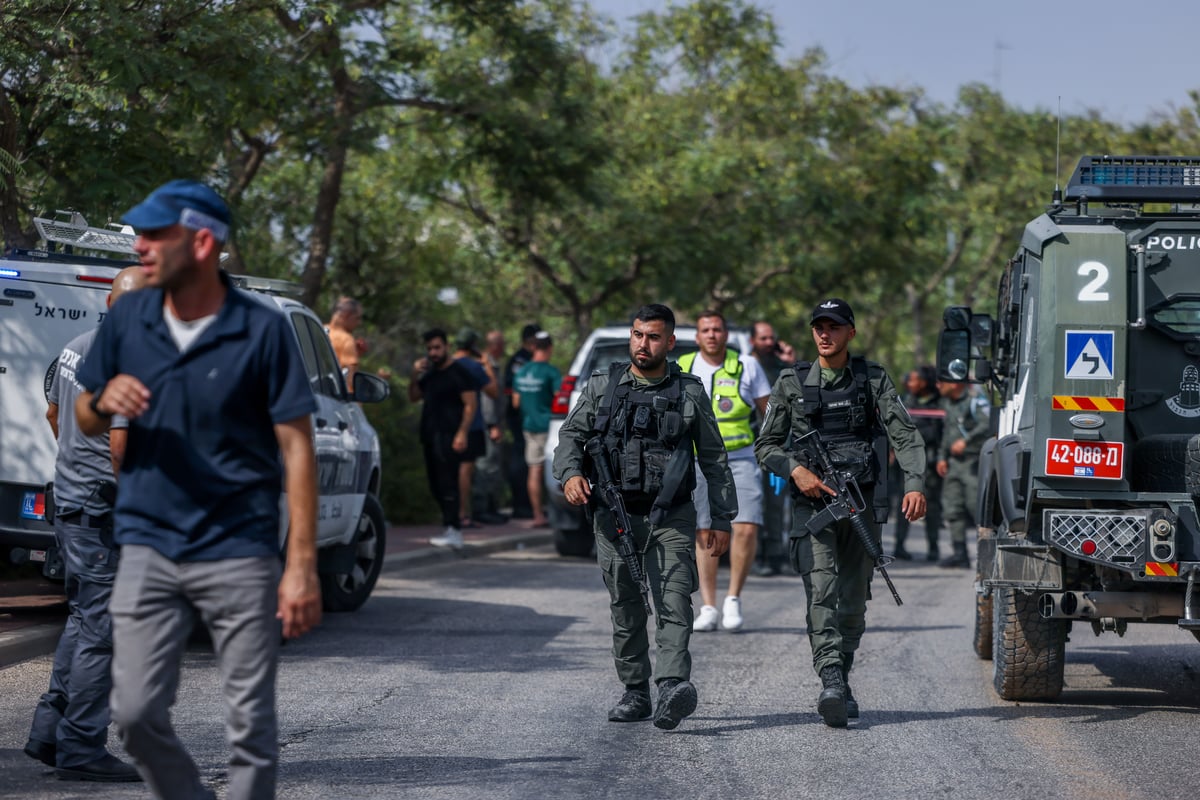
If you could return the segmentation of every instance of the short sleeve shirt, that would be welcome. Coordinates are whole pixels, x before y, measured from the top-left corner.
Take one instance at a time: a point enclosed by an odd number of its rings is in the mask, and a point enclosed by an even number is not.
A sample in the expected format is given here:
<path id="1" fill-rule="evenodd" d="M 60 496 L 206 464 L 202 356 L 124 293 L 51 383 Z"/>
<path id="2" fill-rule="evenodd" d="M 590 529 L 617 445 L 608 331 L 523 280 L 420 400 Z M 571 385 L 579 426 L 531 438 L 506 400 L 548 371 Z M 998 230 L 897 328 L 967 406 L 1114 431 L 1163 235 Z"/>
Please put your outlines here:
<path id="1" fill-rule="evenodd" d="M 58 452 L 55 465 L 54 492 L 56 510 L 59 514 L 81 510 L 98 516 L 112 512 L 112 507 L 102 497 L 99 485 L 114 480 L 109 443 L 109 435 L 89 436 L 79 430 L 74 408 L 75 400 L 81 392 L 76 373 L 91 347 L 96 335 L 95 328 L 71 340 L 60 354 L 48 394 L 49 402 L 58 407 Z M 127 428 L 128 420 L 114 415 L 111 424 L 113 428 Z"/>
<path id="2" fill-rule="evenodd" d="M 557 368 L 547 362 L 531 361 L 523 366 L 514 376 L 514 391 L 520 394 L 520 410 L 522 417 L 522 430 L 532 433 L 548 433 L 553 398 L 561 382 L 561 374 Z"/>
<path id="3" fill-rule="evenodd" d="M 756 399 L 770 397 L 771 386 L 761 365 L 753 356 L 739 355 L 739 361 L 742 366 L 742 375 L 739 384 L 739 394 L 745 403 L 752 408 L 756 408 Z M 714 375 L 721 365 L 712 365 L 701 354 L 697 355 L 688 372 L 698 377 L 705 388 L 706 393 L 710 391 Z M 753 445 L 751 444 L 728 452 L 728 458 L 754 459 Z"/>
<path id="4" fill-rule="evenodd" d="M 470 373 L 475 391 L 477 403 L 475 416 L 470 427 L 470 431 L 483 431 L 485 428 L 482 404 L 482 389 L 491 382 L 484 366 L 474 359 L 469 357 L 463 357 L 455 361 L 461 365 Z"/>
<path id="5" fill-rule="evenodd" d="M 98 392 L 118 373 L 135 376 L 150 391 L 149 410 L 131 421 L 115 513 L 115 537 L 119 544 L 147 545 L 178 562 L 278 555 L 283 468 L 274 426 L 311 414 L 317 408 L 290 322 L 276 309 L 231 285 L 227 276 L 221 276 L 228 293 L 215 319 L 183 353 L 178 350 L 163 318 L 163 291 L 154 287 L 127 294 L 114 304 L 79 372 L 78 381 L 87 391 Z"/>
<path id="6" fill-rule="evenodd" d="M 476 390 L 476 383 L 467 369 L 457 362 L 453 362 L 443 369 L 432 369 L 424 374 L 419 383 L 423 399 L 420 427 L 422 442 L 432 442 L 437 436 L 453 436 L 461 424 L 464 406 L 461 393 Z"/>

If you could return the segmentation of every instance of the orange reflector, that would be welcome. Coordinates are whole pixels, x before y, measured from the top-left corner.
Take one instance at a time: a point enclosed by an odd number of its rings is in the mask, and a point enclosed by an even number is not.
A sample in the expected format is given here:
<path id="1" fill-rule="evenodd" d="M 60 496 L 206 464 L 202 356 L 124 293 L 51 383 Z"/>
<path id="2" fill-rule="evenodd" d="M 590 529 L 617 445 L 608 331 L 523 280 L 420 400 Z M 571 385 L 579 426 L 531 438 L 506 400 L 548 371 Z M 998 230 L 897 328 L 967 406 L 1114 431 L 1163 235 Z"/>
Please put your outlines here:
<path id="1" fill-rule="evenodd" d="M 1178 562 L 1167 563 L 1159 562 L 1147 562 L 1145 565 L 1145 572 L 1148 576 L 1165 577 L 1178 577 Z"/>

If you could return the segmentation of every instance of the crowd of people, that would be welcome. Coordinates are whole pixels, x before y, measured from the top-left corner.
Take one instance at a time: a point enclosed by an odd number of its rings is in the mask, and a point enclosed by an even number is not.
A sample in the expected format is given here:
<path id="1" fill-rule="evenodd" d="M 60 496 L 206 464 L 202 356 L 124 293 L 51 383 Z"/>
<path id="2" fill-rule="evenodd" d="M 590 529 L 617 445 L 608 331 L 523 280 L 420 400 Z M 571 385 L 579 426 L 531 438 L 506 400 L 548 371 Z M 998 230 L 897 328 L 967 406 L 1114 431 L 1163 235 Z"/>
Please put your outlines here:
<path id="1" fill-rule="evenodd" d="M 50 391 L 47 418 L 60 444 L 52 506 L 56 536 L 65 555 L 70 618 L 57 651 L 49 687 L 37 705 L 25 752 L 70 780 L 145 781 L 156 797 L 212 797 L 170 723 L 182 651 L 197 613 L 213 639 L 227 710 L 230 797 L 274 797 L 278 751 L 274 696 L 279 636 L 301 636 L 321 620 L 315 541 L 316 468 L 311 424 L 314 403 L 300 353 L 283 317 L 235 292 L 218 262 L 233 219 L 222 198 L 202 183 L 173 180 L 124 215 L 136 231 L 140 266 L 116 276 L 110 301 L 127 292 L 93 333 L 67 344 Z M 926 558 L 948 568 L 969 567 L 965 535 L 973 523 L 977 461 L 991 424 L 986 398 L 922 365 L 905 376 L 903 400 L 884 367 L 851 351 L 857 322 L 848 302 L 832 297 L 814 306 L 808 322 L 817 359 L 804 362 L 765 320 L 753 323 L 750 355 L 731 350 L 725 316 L 711 309 L 697 316 L 697 351 L 673 361 L 675 315 L 664 304 L 643 305 L 630 325 L 629 360 L 593 374 L 563 424 L 552 470 L 569 504 L 592 505 L 597 557 L 610 596 L 614 665 L 624 691 L 607 718 L 674 729 L 698 707 L 689 648 L 692 633 L 744 627 L 743 590 L 751 571 L 770 576 L 787 564 L 802 577 L 813 668 L 822 683 L 816 709 L 827 726 L 844 727 L 861 712 L 848 680 L 862 636 L 873 566 L 862 526 L 878 541 L 890 509 L 897 517 L 894 558 L 907 559 L 908 524 L 928 516 Z M 542 495 L 550 412 L 561 382 L 551 334 L 532 323 L 521 330 L 521 348 L 506 358 L 503 332 L 427 330 L 424 355 L 412 367 L 407 397 L 421 404 L 420 437 L 429 483 L 446 529 L 432 544 L 461 548 L 464 528 L 508 519 L 502 507 L 534 528 L 549 524 Z M 366 352 L 360 303 L 342 296 L 327 328 L 344 371 L 351 380 Z M 829 511 L 841 498 L 829 469 L 856 482 L 863 493 L 851 519 Z M 283 565 L 278 552 L 279 488 L 286 488 L 289 531 Z M 111 717 L 134 764 L 118 760 L 105 747 Z M 729 552 L 729 586 L 718 609 L 718 558 Z M 938 561 L 941 522 L 949 528 L 950 555 Z M 214 436 L 204 422 L 218 419 L 238 436 Z M 653 661 L 646 624 L 655 615 Z"/>

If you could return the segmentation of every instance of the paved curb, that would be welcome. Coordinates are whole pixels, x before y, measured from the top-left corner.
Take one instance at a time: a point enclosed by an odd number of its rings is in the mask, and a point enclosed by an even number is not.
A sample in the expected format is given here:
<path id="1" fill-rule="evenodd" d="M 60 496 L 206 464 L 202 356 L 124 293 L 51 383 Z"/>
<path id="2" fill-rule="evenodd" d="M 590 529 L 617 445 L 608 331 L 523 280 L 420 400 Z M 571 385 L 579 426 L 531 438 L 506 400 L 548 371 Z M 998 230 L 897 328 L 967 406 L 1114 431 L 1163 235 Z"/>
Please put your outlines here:
<path id="1" fill-rule="evenodd" d="M 553 534 L 545 529 L 499 536 L 479 542 L 467 542 L 461 550 L 442 549 L 431 546 L 385 556 L 384 569 L 407 569 L 437 563 L 478 557 L 496 552 L 546 545 L 552 542 Z M 34 625 L 0 634 L 0 670 L 27 660 L 51 653 L 56 649 L 64 624 L 55 622 Z"/>
<path id="2" fill-rule="evenodd" d="M 504 535 L 477 542 L 466 542 L 463 548 L 458 550 L 429 546 L 414 550 L 387 555 L 384 559 L 384 568 L 403 569 L 421 566 L 441 562 L 458 560 L 480 556 L 496 552 L 546 545 L 553 542 L 553 533 L 547 530 L 530 530 L 530 531 Z"/>
<path id="3" fill-rule="evenodd" d="M 54 651 L 63 631 L 64 623 L 45 623 L 37 624 L 0 634 L 0 670 L 16 664 Z"/>

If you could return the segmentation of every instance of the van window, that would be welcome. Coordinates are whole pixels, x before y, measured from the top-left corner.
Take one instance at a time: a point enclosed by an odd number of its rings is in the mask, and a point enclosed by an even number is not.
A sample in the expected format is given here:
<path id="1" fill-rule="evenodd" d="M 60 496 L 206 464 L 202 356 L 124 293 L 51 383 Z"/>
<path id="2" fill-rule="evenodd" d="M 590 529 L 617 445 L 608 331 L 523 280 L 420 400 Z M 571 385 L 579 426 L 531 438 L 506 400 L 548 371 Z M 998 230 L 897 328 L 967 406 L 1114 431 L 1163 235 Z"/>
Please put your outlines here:
<path id="1" fill-rule="evenodd" d="M 320 323 L 305 314 L 296 312 L 291 315 L 312 389 L 316 393 L 341 400 L 346 398 L 346 390 L 341 370 L 334 354 L 326 332 Z"/>

